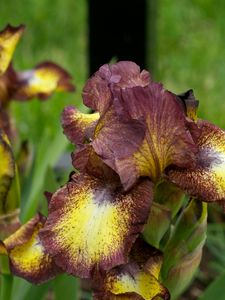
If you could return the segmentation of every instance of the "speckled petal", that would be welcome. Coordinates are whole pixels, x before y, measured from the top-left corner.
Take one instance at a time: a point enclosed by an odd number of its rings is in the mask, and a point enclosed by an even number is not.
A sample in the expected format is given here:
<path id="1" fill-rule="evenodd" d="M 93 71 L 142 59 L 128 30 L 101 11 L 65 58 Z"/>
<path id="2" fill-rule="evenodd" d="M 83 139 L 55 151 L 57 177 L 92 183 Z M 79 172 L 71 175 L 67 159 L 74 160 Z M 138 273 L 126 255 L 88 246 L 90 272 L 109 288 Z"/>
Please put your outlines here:
<path id="1" fill-rule="evenodd" d="M 0 169 L 0 212 L 4 212 L 5 203 L 9 189 L 11 185 L 12 180 L 15 174 L 15 164 L 12 151 L 7 136 L 0 129 L 0 162 L 1 160 Z"/>
<path id="2" fill-rule="evenodd" d="M 14 95 L 13 95 L 15 99 L 22 100 L 31 99 L 29 98 L 37 97 L 41 99 L 45 99 L 50 96 L 53 92 L 57 91 L 74 91 L 74 86 L 71 82 L 71 75 L 60 66 L 52 62 L 43 62 L 31 70 L 20 72 L 17 73 L 17 78 L 19 87 L 18 88 Z"/>
<path id="3" fill-rule="evenodd" d="M 81 277 L 90 277 L 93 270 L 107 270 L 117 265 L 125 263 L 130 249 L 133 243 L 142 229 L 147 219 L 150 207 L 152 196 L 152 185 L 150 181 L 146 180 L 142 181 L 132 190 L 128 193 L 123 194 L 120 188 L 109 183 L 87 175 L 77 174 L 72 176 L 71 181 L 59 190 L 52 196 L 49 207 L 49 215 L 44 227 L 40 233 L 40 237 L 43 244 L 47 251 L 53 256 L 55 261 L 62 269 L 71 274 L 77 275 Z"/>
<path id="4" fill-rule="evenodd" d="M 131 260 L 128 264 L 116 267 L 105 274 L 102 280 L 100 278 L 95 287 L 94 299 L 97 300 L 141 300 L 146 300 L 159 299 L 156 297 L 161 297 L 163 299 L 169 299 L 169 293 L 167 289 L 161 285 L 158 279 L 162 261 L 162 254 L 157 250 L 142 242 L 140 246 L 144 246 L 144 247 L 134 251 L 136 256 L 131 255 Z M 142 261 L 144 257 L 146 261 Z M 135 248 L 137 246 L 135 242 Z"/>
<path id="5" fill-rule="evenodd" d="M 71 142 L 75 144 L 82 143 L 89 139 L 89 138 L 93 136 L 93 133 L 97 122 L 99 118 L 99 113 L 95 113 L 89 114 L 82 113 L 72 106 L 69 106 L 64 109 L 61 120 L 64 133 Z"/>
<path id="6" fill-rule="evenodd" d="M 55 265 L 52 259 L 45 251 L 40 241 L 38 234 L 40 230 L 43 226 L 45 220 L 42 216 L 38 215 L 32 219 L 27 223 L 19 228 L 16 232 L 6 239 L 2 245 L 0 250 L 2 254 L 8 254 L 10 265 L 11 272 L 15 275 L 23 278 L 33 283 L 38 284 L 48 280 L 55 276 L 57 274 L 61 272 L 60 268 Z M 5 253 L 3 253 L 4 247 L 8 251 Z"/>
<path id="7" fill-rule="evenodd" d="M 7 26 L 4 30 L 0 32 L 0 76 L 6 71 L 12 59 L 13 54 L 17 44 L 24 30 L 24 26 L 23 25 L 17 26 L 19 27 L 14 27 L 10 25 L 7 25 Z"/>
<path id="8" fill-rule="evenodd" d="M 186 169 L 174 168 L 168 171 L 168 176 L 170 180 L 189 194 L 202 200 L 207 202 L 216 201 L 225 201 L 225 131 L 206 121 L 199 120 L 197 123 L 198 128 L 201 133 L 197 142 L 199 147 L 199 151 L 197 157 L 197 164 L 195 168 Z"/>

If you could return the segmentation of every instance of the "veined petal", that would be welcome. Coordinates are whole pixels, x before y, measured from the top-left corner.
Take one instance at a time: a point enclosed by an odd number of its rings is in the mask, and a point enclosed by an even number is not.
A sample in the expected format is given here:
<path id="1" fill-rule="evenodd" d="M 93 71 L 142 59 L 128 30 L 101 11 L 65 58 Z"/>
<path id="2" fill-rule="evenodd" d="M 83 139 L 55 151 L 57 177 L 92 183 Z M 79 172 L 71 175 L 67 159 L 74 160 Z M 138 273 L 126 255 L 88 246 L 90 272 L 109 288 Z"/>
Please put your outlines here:
<path id="1" fill-rule="evenodd" d="M 13 97 L 20 100 L 29 99 L 35 97 L 39 98 L 44 99 L 50 96 L 53 92 L 58 91 L 74 91 L 74 86 L 71 82 L 71 75 L 57 64 L 50 62 L 44 62 L 35 67 L 34 69 L 22 72 L 18 72 L 17 75 L 19 86 Z"/>
<path id="2" fill-rule="evenodd" d="M 153 181 L 157 181 L 160 177 L 163 171 L 170 165 L 174 165 L 186 167 L 194 164 L 197 149 L 186 125 L 186 118 L 182 108 L 175 95 L 163 89 L 162 84 L 152 83 L 145 87 L 138 86 L 130 88 L 125 88 L 118 91 L 113 88 L 114 98 L 115 100 L 113 106 L 116 117 L 114 123 L 112 123 L 107 113 L 101 119 L 102 126 L 100 130 L 96 127 L 97 133 L 93 142 L 93 146 L 97 154 L 111 167 L 118 173 L 125 189 L 129 189 L 136 181 L 141 176 L 149 176 Z M 123 136 L 128 136 L 122 126 L 125 123 L 130 130 L 132 124 L 136 123 L 142 124 L 136 134 L 130 135 L 128 139 Z M 113 141 L 114 137 L 116 137 L 116 142 Z M 118 151 L 118 149 L 123 149 L 123 151 Z"/>
<path id="3" fill-rule="evenodd" d="M 23 32 L 25 27 L 22 25 L 15 27 L 8 25 L 4 30 L 0 32 L 0 76 L 5 72 L 9 65 L 11 61 L 14 51 L 19 40 Z"/>
<path id="4" fill-rule="evenodd" d="M 0 169 L 0 211 L 3 212 L 5 207 L 5 203 L 9 189 L 11 185 L 12 180 L 15 174 L 15 164 L 12 151 L 7 136 L 0 129 L 0 162 L 1 160 Z"/>
<path id="5" fill-rule="evenodd" d="M 94 296 L 94 300 L 149 300 L 156 299 L 158 297 L 162 297 L 162 299 L 169 299 L 169 294 L 167 289 L 161 285 L 158 279 L 161 266 L 162 262 L 162 255 L 155 249 L 149 246 L 145 245 L 143 249 L 139 248 L 138 253 L 140 256 L 144 256 L 146 260 L 142 261 L 143 257 L 139 258 L 136 253 L 135 257 L 131 256 L 131 260 L 128 264 L 116 267 L 106 273 L 102 280 L 98 280 Z M 147 256 L 145 250 L 147 250 Z"/>
<path id="6" fill-rule="evenodd" d="M 71 142 L 75 144 L 82 143 L 89 139 L 89 138 L 93 136 L 94 129 L 99 118 L 99 113 L 95 113 L 89 114 L 82 113 L 72 106 L 69 106 L 64 109 L 62 116 L 62 126 L 64 130 L 64 133 Z"/>
<path id="7" fill-rule="evenodd" d="M 72 165 L 82 173 L 86 173 L 100 179 L 106 180 L 110 180 L 111 182 L 118 183 L 120 182 L 119 177 L 110 167 L 105 164 L 95 152 L 91 144 L 87 144 L 83 145 L 79 145 L 75 151 L 72 155 Z"/>
<path id="8" fill-rule="evenodd" d="M 149 84 L 151 80 L 150 75 L 146 70 L 140 71 L 140 67 L 134 63 L 130 61 L 121 61 L 117 63 L 110 65 L 106 64 L 101 67 L 87 82 L 84 88 L 83 93 L 84 104 L 92 109 L 101 113 L 105 112 L 109 107 L 112 102 L 112 97 L 110 89 L 110 85 L 114 85 L 120 88 L 130 87 L 137 86 L 145 86 Z"/>
<path id="9" fill-rule="evenodd" d="M 142 181 L 129 193 L 123 194 L 119 187 L 93 177 L 81 174 L 79 175 L 73 175 L 70 182 L 59 190 L 52 196 L 49 207 L 49 215 L 44 227 L 40 233 L 40 237 L 43 244 L 47 251 L 54 257 L 54 261 L 64 270 L 69 273 L 83 277 L 90 277 L 92 271 L 97 269 L 106 270 L 123 263 L 127 261 L 127 256 L 132 245 L 147 219 L 150 207 L 152 195 L 152 185 L 150 181 L 146 180 Z"/>
<path id="10" fill-rule="evenodd" d="M 11 272 L 15 275 L 23 278 L 33 283 L 38 284 L 50 279 L 62 271 L 54 263 L 51 257 L 45 251 L 39 239 L 38 234 L 44 223 L 44 218 L 39 215 L 32 219 L 26 224 L 21 226 L 17 231 L 5 240 L 1 245 L 0 249 L 0 253 L 3 254 L 8 254 L 10 265 Z M 5 249 L 5 253 L 4 252 L 4 247 Z"/>
<path id="11" fill-rule="evenodd" d="M 197 141 L 199 149 L 197 157 L 197 164 L 195 168 L 185 169 L 174 168 L 169 171 L 168 174 L 169 179 L 189 194 L 202 200 L 207 202 L 214 201 L 225 201 L 225 131 L 206 121 L 198 120 L 197 125 L 201 133 Z"/>

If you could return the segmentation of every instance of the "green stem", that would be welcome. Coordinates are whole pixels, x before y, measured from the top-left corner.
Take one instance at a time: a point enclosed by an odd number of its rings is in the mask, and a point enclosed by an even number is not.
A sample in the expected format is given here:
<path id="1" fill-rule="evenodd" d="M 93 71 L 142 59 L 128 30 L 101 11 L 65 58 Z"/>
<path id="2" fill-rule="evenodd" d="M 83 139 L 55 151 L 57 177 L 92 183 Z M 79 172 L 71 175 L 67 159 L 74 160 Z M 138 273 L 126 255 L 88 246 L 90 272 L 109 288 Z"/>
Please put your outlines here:
<path id="1" fill-rule="evenodd" d="M 13 277 L 12 275 L 4 274 L 2 274 L 1 277 L 1 288 L 0 295 L 1 295 L 0 299 L 3 300 L 10 300 L 11 296 L 12 289 Z"/>

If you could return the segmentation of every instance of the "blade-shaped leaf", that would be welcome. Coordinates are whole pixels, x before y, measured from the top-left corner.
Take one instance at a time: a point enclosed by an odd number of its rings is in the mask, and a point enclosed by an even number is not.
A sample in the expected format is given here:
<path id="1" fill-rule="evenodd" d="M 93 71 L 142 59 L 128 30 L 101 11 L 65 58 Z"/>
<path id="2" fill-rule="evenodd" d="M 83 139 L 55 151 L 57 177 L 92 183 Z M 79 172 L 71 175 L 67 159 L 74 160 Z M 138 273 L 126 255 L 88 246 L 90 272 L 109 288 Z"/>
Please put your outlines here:
<path id="1" fill-rule="evenodd" d="M 222 275 L 218 277 L 215 281 L 213 281 L 205 291 L 201 297 L 200 296 L 199 300 L 210 300 L 214 299 L 219 300 L 224 300 L 225 296 L 224 295 L 225 277 L 225 273 L 222 274 Z"/>

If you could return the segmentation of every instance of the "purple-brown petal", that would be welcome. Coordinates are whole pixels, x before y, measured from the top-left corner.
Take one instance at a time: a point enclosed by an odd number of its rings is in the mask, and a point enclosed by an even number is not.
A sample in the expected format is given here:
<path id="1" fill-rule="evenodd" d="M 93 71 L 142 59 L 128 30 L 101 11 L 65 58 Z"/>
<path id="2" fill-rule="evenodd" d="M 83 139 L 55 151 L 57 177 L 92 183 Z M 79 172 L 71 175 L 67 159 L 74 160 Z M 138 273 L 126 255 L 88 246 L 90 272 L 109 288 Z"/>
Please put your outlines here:
<path id="1" fill-rule="evenodd" d="M 115 101 L 111 107 L 101 118 L 96 128 L 95 138 L 93 142 L 93 146 L 96 152 L 103 160 L 107 164 L 117 172 L 126 190 L 130 188 L 140 176 L 149 176 L 153 181 L 157 181 L 168 166 L 173 165 L 184 167 L 189 167 L 195 163 L 195 156 L 197 148 L 189 131 L 185 115 L 182 108 L 175 95 L 163 89 L 162 84 L 152 83 L 145 87 L 138 86 L 119 90 L 113 88 L 114 97 Z"/>
<path id="2" fill-rule="evenodd" d="M 99 114 L 97 113 L 88 114 L 82 113 L 72 106 L 68 106 L 63 111 L 61 120 L 64 133 L 71 142 L 75 144 L 83 143 L 87 140 L 88 141 L 93 135 L 94 130 L 96 125 L 99 118 Z"/>
<path id="3" fill-rule="evenodd" d="M 106 64 L 101 67 L 87 82 L 84 88 L 83 93 L 84 104 L 92 109 L 101 113 L 105 112 L 109 107 L 113 101 L 112 96 L 110 89 L 110 85 L 114 85 L 116 87 L 121 88 L 137 86 L 145 86 L 149 84 L 151 80 L 148 72 L 144 70 L 141 72 L 139 66 L 132 62 L 128 61 L 122 61 L 115 64 L 110 65 Z"/>
<path id="4" fill-rule="evenodd" d="M 86 144 L 84 145 L 80 145 L 76 148 L 75 152 L 72 153 L 72 165 L 82 173 L 86 173 L 92 176 L 108 181 L 108 180 L 115 183 L 117 182 L 119 186 L 119 177 L 116 172 L 112 170 L 109 166 L 107 166 L 95 152 L 91 144 Z"/>
<path id="5" fill-rule="evenodd" d="M 196 123 L 201 134 L 198 138 L 197 143 L 199 150 L 197 156 L 197 162 L 195 168 L 171 168 L 168 172 L 168 179 L 177 185 L 187 193 L 204 201 L 210 202 L 213 201 L 225 201 L 225 131 L 206 121 L 200 120 Z"/>

